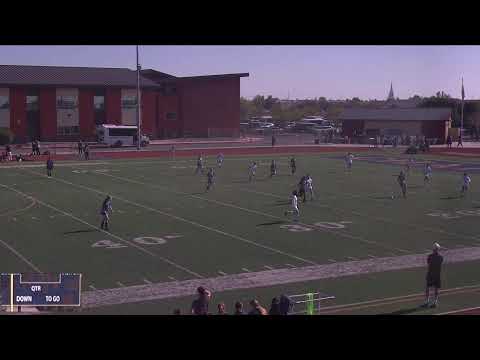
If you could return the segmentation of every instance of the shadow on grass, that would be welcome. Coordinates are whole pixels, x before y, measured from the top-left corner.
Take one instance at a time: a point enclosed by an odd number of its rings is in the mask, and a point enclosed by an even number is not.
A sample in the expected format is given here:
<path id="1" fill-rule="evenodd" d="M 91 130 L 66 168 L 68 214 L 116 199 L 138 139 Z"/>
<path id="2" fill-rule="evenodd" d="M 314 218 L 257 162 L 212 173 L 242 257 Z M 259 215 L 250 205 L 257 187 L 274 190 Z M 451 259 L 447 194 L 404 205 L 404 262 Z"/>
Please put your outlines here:
<path id="1" fill-rule="evenodd" d="M 280 220 L 278 221 L 270 222 L 258 224 L 255 226 L 264 226 L 279 225 L 287 223 L 287 221 Z"/>
<path id="2" fill-rule="evenodd" d="M 427 308 L 420 306 L 415 306 L 417 307 L 405 308 L 407 309 L 402 309 L 392 312 L 388 313 L 384 313 L 384 315 L 405 315 L 415 313 L 423 310 L 427 310 Z"/>
<path id="3" fill-rule="evenodd" d="M 83 233 L 97 232 L 99 230 L 95 229 L 90 229 L 88 230 L 80 230 L 64 232 L 64 235 L 74 234 Z"/>

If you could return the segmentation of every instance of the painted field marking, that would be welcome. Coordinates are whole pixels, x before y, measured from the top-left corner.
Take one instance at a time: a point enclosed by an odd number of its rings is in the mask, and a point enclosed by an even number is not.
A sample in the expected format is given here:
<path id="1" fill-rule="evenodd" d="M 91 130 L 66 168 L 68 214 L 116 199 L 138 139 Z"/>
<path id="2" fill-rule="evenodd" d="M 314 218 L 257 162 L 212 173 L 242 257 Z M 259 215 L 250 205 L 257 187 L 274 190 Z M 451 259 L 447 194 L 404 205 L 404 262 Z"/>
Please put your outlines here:
<path id="1" fill-rule="evenodd" d="M 356 260 L 360 260 L 359 259 L 355 257 L 347 256 L 348 259 L 356 261 Z"/>
<path id="2" fill-rule="evenodd" d="M 292 268 L 296 268 L 297 267 L 291 264 L 286 263 L 285 265 Z"/>
<path id="3" fill-rule="evenodd" d="M 272 270 L 276 269 L 272 267 L 267 265 L 264 265 L 264 268 L 271 270 Z"/>
<path id="4" fill-rule="evenodd" d="M 456 310 L 440 313 L 434 314 L 437 315 L 446 315 L 459 313 L 472 311 L 479 310 L 480 310 L 480 308 L 478 305 L 477 307 L 473 307 Z M 466 315 L 468 315 L 467 313 Z"/>
<path id="5" fill-rule="evenodd" d="M 9 250 L 16 256 L 34 270 L 39 273 L 42 273 L 42 271 L 35 265 L 29 260 L 19 252 L 11 246 L 2 240 L 0 240 L 0 243 Z"/>
<path id="6" fill-rule="evenodd" d="M 11 219 L 16 222 L 18 220 L 16 219 L 18 218 L 14 217 Z"/>
<path id="7" fill-rule="evenodd" d="M 32 220 L 37 220 L 39 219 L 33 216 L 32 217 L 31 216 Z"/>
<path id="8" fill-rule="evenodd" d="M 222 271 L 218 271 L 219 274 L 223 276 L 228 275 L 228 274 Z"/>
<path id="9" fill-rule="evenodd" d="M 89 285 L 89 289 L 90 288 L 93 290 L 97 290 L 93 285 Z"/>
<path id="10" fill-rule="evenodd" d="M 237 206 L 229 203 L 226 203 L 198 196 L 188 194 L 183 192 L 171 191 L 167 189 L 166 191 L 183 195 L 190 197 L 195 198 L 214 203 L 224 206 L 238 209 L 244 211 L 276 219 L 282 220 L 285 218 L 266 213 Z M 315 228 L 328 232 L 332 234 L 337 234 L 347 238 L 356 240 L 381 247 L 385 249 L 391 249 L 391 248 L 377 242 L 364 239 L 364 238 L 337 231 L 333 231 L 326 227 L 314 224 Z M 100 174 L 102 175 L 114 178 L 128 182 L 130 182 L 155 188 L 163 189 L 167 188 L 164 186 L 157 186 L 153 184 L 150 184 L 127 178 L 115 176 L 108 174 Z M 393 248 L 396 250 L 406 253 L 411 253 L 408 251 L 403 249 Z M 304 223 L 298 222 L 296 223 L 307 227 L 312 226 Z M 307 260 L 303 259 L 301 260 L 305 262 L 310 262 L 312 265 L 317 263 Z"/>
<path id="11" fill-rule="evenodd" d="M 35 200 L 38 203 L 46 207 L 63 214 L 91 228 L 98 230 L 107 235 L 121 241 L 121 242 L 126 243 L 147 254 L 157 258 L 173 266 L 199 278 L 203 278 L 203 276 L 184 267 L 164 257 L 158 255 L 134 243 L 124 239 L 110 232 L 108 232 L 79 218 L 72 214 L 64 211 L 31 196 L 16 189 L 10 187 L 0 183 L 0 186 L 10 190 L 19 194 L 27 198 Z"/>
<path id="12" fill-rule="evenodd" d="M 328 261 L 333 263 L 336 262 L 338 262 L 334 259 L 328 259 Z"/>
<path id="13" fill-rule="evenodd" d="M 376 256 L 369 254 L 366 255 L 370 258 L 376 258 Z"/>
<path id="14" fill-rule="evenodd" d="M 169 279 L 175 281 L 177 281 L 177 279 L 171 276 L 168 276 Z"/>
<path id="15" fill-rule="evenodd" d="M 241 268 L 241 270 L 243 270 L 245 272 L 250 272 L 250 270 L 246 268 Z"/>
<path id="16" fill-rule="evenodd" d="M 28 205 L 23 208 L 16 210 L 10 210 L 3 213 L 0 213 L 0 217 L 3 217 L 11 215 L 15 215 L 26 211 L 36 205 L 36 201 L 32 200 L 29 205 Z"/>
<path id="17" fill-rule="evenodd" d="M 147 284 L 152 284 L 152 282 L 145 278 L 142 280 Z"/>
<path id="18" fill-rule="evenodd" d="M 235 235 L 192 221 L 145 205 L 129 200 L 123 198 L 111 193 L 114 198 L 123 202 L 154 212 L 204 229 L 250 244 L 254 246 L 269 250 L 269 251 L 283 255 L 309 264 L 316 265 L 317 263 L 271 247 L 266 245 L 260 244 L 242 237 Z M 53 178 L 57 181 L 90 191 L 99 194 L 104 195 L 105 193 L 83 185 L 77 184 L 58 178 Z M 39 176 L 47 177 L 47 176 L 37 172 L 24 170 Z M 146 250 L 140 247 L 138 247 L 144 251 Z M 189 269 L 188 272 L 193 273 Z M 98 229 L 100 228 L 96 227 L 94 228 Z M 5 185 L 0 184 L 1 186 Z"/>
<path id="19" fill-rule="evenodd" d="M 124 284 L 118 281 L 116 283 L 121 287 L 126 287 Z"/>

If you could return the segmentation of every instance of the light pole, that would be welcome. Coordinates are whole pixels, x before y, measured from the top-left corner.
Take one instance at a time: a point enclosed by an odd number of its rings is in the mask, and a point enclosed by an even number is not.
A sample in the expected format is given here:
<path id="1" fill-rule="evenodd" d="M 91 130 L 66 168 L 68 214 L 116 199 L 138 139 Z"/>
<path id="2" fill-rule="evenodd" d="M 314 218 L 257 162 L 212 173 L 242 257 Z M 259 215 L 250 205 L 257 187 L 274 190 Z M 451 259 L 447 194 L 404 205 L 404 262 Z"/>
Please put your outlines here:
<path id="1" fill-rule="evenodd" d="M 137 44 L 136 48 L 136 52 L 137 74 L 137 125 L 137 150 L 140 150 L 141 144 L 141 113 L 140 82 L 140 72 L 141 68 L 139 62 L 139 47 Z"/>

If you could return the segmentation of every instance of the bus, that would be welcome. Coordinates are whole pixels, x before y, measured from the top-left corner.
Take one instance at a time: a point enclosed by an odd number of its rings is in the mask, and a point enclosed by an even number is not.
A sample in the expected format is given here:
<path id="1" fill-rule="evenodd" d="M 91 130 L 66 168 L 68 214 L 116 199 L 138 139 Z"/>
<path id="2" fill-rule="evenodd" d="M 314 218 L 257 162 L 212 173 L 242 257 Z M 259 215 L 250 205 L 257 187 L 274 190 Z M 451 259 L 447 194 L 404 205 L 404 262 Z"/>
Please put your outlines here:
<path id="1" fill-rule="evenodd" d="M 114 125 L 104 124 L 97 127 L 97 138 L 98 142 L 111 146 L 131 146 L 136 145 L 137 133 L 137 126 L 128 126 Z M 141 146 L 146 146 L 149 142 L 149 138 L 142 134 L 141 141 Z"/>

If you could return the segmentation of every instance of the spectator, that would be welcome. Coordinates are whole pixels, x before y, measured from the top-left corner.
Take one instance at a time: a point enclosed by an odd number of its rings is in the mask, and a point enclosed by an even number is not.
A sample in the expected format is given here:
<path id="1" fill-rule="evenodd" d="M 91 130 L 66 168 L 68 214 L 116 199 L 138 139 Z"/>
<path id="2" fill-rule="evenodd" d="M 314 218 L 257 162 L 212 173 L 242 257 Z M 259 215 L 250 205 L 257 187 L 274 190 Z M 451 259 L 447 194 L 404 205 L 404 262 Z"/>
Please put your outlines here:
<path id="1" fill-rule="evenodd" d="M 457 149 L 460 145 L 463 149 L 463 147 L 462 134 L 460 134 L 458 138 L 458 140 Z"/>
<path id="2" fill-rule="evenodd" d="M 89 160 L 89 145 L 86 143 L 85 142 L 84 149 L 84 154 L 85 160 Z"/>
<path id="3" fill-rule="evenodd" d="M 235 304 L 235 310 L 234 315 L 245 315 L 244 311 L 243 310 L 243 304 L 239 301 L 238 300 Z"/>
<path id="4" fill-rule="evenodd" d="M 8 144 L 6 147 L 6 154 L 8 161 L 12 161 L 12 153 L 11 148 Z"/>
<path id="5" fill-rule="evenodd" d="M 197 288 L 197 293 L 198 297 L 192 302 L 191 313 L 194 315 L 207 315 L 208 313 L 208 308 L 209 302 L 211 298 L 211 292 L 205 289 L 204 287 L 200 286 L 201 287 Z"/>
<path id="6" fill-rule="evenodd" d="M 451 135 L 448 135 L 446 140 L 447 146 L 447 148 L 451 148 L 452 144 L 452 139 Z"/>
<path id="7" fill-rule="evenodd" d="M 217 305 L 218 313 L 216 314 L 221 315 L 227 315 L 226 310 L 225 304 L 222 302 Z"/>
<path id="8" fill-rule="evenodd" d="M 274 134 L 273 133 L 271 141 L 272 145 L 272 147 L 274 147 L 276 143 L 276 138 Z"/>
<path id="9" fill-rule="evenodd" d="M 77 145 L 78 147 L 78 155 L 82 155 L 83 151 L 83 145 L 82 140 L 79 140 Z"/>
<path id="10" fill-rule="evenodd" d="M 293 304 L 290 298 L 286 295 L 282 294 L 280 298 L 279 309 L 280 311 L 280 315 L 288 315 L 293 307 Z"/>
<path id="11" fill-rule="evenodd" d="M 435 243 L 433 247 L 433 252 L 429 255 L 427 259 L 428 269 L 426 279 L 426 285 L 425 300 L 424 307 L 436 307 L 438 304 L 438 294 L 441 287 L 441 269 L 443 261 L 443 257 L 439 254 L 440 246 L 438 243 Z M 434 289 L 434 300 L 431 304 L 429 301 L 429 290 L 432 286 Z"/>
<path id="12" fill-rule="evenodd" d="M 258 301 L 259 300 L 254 299 L 250 301 L 251 310 L 249 313 L 249 315 L 266 315 L 268 314 L 265 308 L 262 307 Z"/>
<path id="13" fill-rule="evenodd" d="M 36 151 L 36 155 L 39 155 L 37 156 L 41 155 L 40 148 L 40 144 L 39 140 L 36 140 L 36 145 L 35 143 Z"/>
<path id="14" fill-rule="evenodd" d="M 277 297 L 274 297 L 272 300 L 271 306 L 269 311 L 269 315 L 280 315 L 280 306 L 279 301 Z"/>
<path id="15" fill-rule="evenodd" d="M 33 140 L 31 145 L 32 147 L 32 155 L 35 155 L 36 153 L 36 145 L 35 140 Z"/>
<path id="16" fill-rule="evenodd" d="M 180 309 L 176 309 L 173 311 L 173 315 L 181 315 L 181 310 Z"/>

